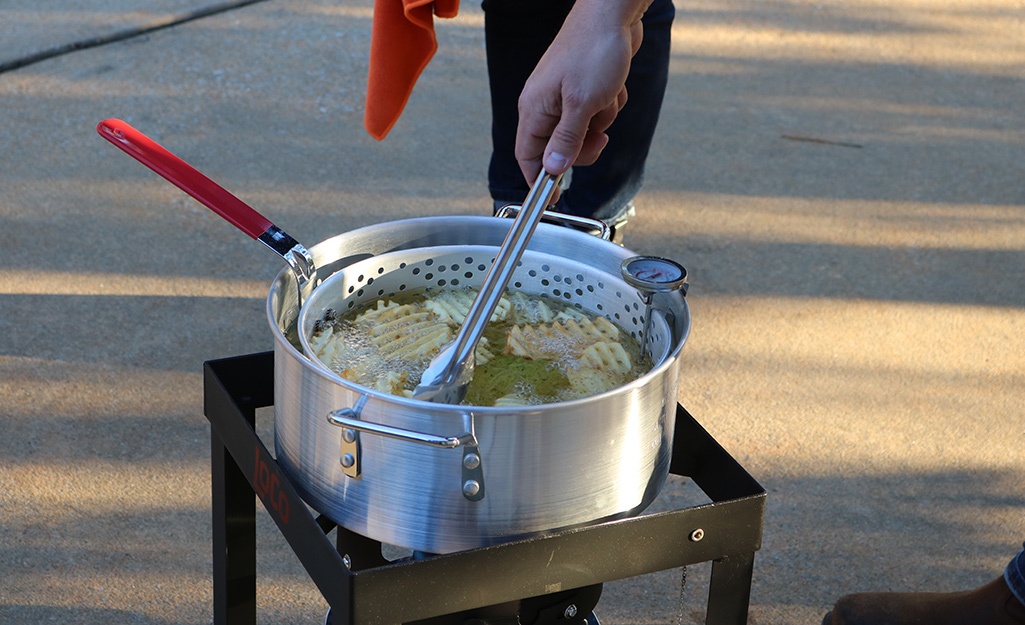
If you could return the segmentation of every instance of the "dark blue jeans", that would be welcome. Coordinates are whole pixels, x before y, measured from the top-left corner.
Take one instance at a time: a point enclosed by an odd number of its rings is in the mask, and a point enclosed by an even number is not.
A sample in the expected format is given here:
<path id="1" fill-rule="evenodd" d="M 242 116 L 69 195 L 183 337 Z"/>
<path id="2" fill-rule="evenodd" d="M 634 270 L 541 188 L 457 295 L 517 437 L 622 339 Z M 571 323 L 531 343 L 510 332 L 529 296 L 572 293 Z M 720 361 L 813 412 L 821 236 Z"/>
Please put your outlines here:
<path id="1" fill-rule="evenodd" d="M 574 168 L 569 176 L 569 187 L 563 193 L 557 206 L 564 213 L 613 221 L 627 212 L 642 183 L 645 163 L 655 131 L 668 79 L 671 30 L 675 10 L 671 0 L 655 0 L 643 17 L 644 32 L 642 45 L 632 62 L 627 82 L 628 102 L 608 130 L 609 143 L 594 165 Z M 525 82 L 559 30 L 572 5 L 572 0 L 483 0 L 486 42 L 492 109 L 493 151 L 489 168 L 489 190 L 497 206 L 522 202 L 530 188 L 513 156 L 518 118 L 517 100 Z"/>
<path id="2" fill-rule="evenodd" d="M 1005 570 L 1004 576 L 1014 596 L 1025 606 L 1025 548 L 1019 554 L 1012 559 Z"/>

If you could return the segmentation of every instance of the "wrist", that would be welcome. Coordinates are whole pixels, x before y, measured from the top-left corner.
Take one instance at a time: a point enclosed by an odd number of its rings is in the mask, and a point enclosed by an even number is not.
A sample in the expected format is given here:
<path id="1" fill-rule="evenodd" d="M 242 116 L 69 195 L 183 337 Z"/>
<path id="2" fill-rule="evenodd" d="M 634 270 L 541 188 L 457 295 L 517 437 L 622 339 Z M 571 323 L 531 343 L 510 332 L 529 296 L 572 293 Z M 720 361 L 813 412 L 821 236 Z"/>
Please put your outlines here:
<path id="1" fill-rule="evenodd" d="M 572 16 L 576 13 L 578 17 L 585 17 L 593 23 L 603 24 L 607 27 L 611 26 L 620 27 L 629 27 L 639 21 L 653 0 L 576 0 L 570 14 Z"/>

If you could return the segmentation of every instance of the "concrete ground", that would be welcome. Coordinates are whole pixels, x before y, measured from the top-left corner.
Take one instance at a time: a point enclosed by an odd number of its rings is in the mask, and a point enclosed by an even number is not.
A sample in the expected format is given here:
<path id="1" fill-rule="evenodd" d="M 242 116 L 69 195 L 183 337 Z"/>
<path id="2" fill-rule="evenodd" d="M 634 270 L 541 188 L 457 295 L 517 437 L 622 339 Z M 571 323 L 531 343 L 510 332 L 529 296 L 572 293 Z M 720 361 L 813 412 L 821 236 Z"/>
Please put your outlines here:
<path id="1" fill-rule="evenodd" d="M 741 0 L 680 2 L 669 90 L 637 215 L 626 234 L 627 248 L 677 259 L 690 269 L 693 330 L 687 345 L 680 401 L 768 490 L 764 546 L 756 558 L 750 624 L 816 624 L 840 594 L 864 590 L 955 590 L 975 587 L 997 576 L 1025 537 L 1025 7 L 1021 0 Z M 0 614 L 2 623 L 206 623 L 212 620 L 209 433 L 202 409 L 201 367 L 204 360 L 268 350 L 272 343 L 263 310 L 266 288 L 281 266 L 275 256 L 96 136 L 97 121 L 120 116 L 166 145 L 307 244 L 364 225 L 422 215 L 487 214 L 486 165 L 490 144 L 481 12 L 468 1 L 458 19 L 438 24 L 441 47 L 391 136 L 379 144 L 361 125 L 371 17 L 370 0 L 266 0 L 121 41 L 67 53 L 0 73 L 0 223 L 6 233 L 0 262 Z M 0 67 L 61 46 L 167 21 L 208 6 L 205 0 L 17 0 L 0 4 Z M 260 522 L 260 623 L 320 624 L 326 605 L 264 513 Z M 678 622 L 679 570 L 608 584 L 597 613 L 607 625 Z M 682 623 L 701 622 L 706 566 L 690 567 Z M 657 506 L 674 506 L 692 495 L 684 481 L 669 485 Z"/>

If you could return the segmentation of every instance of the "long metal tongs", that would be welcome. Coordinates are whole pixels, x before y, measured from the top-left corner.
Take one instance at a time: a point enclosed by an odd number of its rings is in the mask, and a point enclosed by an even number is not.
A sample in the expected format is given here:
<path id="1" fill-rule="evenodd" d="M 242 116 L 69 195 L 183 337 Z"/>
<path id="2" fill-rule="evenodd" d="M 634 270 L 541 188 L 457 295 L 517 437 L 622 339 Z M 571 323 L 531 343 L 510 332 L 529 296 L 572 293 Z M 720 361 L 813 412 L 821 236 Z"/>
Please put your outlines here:
<path id="1" fill-rule="evenodd" d="M 527 245 L 557 188 L 562 175 L 553 176 L 543 169 L 527 196 L 491 266 L 455 340 L 443 347 L 423 373 L 420 382 L 413 392 L 413 398 L 436 403 L 459 404 L 465 396 L 475 368 L 475 349 L 510 280 Z"/>

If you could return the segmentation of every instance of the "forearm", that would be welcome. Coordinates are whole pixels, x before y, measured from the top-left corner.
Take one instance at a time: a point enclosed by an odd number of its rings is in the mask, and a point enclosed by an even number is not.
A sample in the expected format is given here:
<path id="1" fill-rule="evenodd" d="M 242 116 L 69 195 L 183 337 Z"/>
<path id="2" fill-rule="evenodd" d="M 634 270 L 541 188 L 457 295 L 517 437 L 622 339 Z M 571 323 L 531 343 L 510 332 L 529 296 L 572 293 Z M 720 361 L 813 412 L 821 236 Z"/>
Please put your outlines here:
<path id="1" fill-rule="evenodd" d="M 519 100 L 520 124 L 517 134 L 516 156 L 528 181 L 544 166 L 552 173 L 560 173 L 574 164 L 586 165 L 594 162 L 608 141 L 605 132 L 627 100 L 625 84 L 632 57 L 640 47 L 643 31 L 640 19 L 652 0 L 577 0 L 556 37 L 528 80 Z"/>

